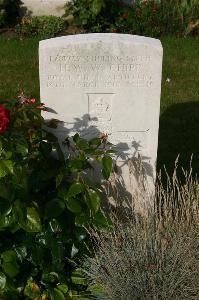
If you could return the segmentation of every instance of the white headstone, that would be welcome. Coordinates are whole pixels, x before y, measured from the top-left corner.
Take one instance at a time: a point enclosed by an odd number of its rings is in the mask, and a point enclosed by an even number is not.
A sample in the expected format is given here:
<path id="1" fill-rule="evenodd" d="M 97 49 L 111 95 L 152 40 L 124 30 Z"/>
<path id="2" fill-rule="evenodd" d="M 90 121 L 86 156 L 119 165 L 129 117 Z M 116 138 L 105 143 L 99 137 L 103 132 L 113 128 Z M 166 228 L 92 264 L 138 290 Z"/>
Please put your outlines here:
<path id="1" fill-rule="evenodd" d="M 22 9 L 27 9 L 27 13 L 28 13 L 34 16 L 51 15 L 59 16 L 61 17 L 64 13 L 64 7 L 67 1 L 65 0 L 22 0 Z"/>
<path id="2" fill-rule="evenodd" d="M 30 14 L 33 16 L 51 15 L 60 16 L 60 17 L 64 14 L 65 10 L 64 7 L 68 2 L 72 2 L 72 0 L 22 0 L 22 14 L 25 8 L 28 11 L 26 12 Z M 124 3 L 128 4 L 132 4 L 132 1 L 130 0 L 124 0 Z"/>
<path id="3" fill-rule="evenodd" d="M 120 155 L 118 159 L 119 164 L 124 166 L 122 170 L 125 184 L 128 188 L 131 183 L 130 174 L 132 170 L 129 164 L 131 158 L 133 163 L 137 161 L 138 154 L 141 158 L 145 174 L 153 183 L 155 176 L 155 168 L 157 152 L 161 85 L 162 61 L 162 47 L 159 40 L 145 37 L 121 34 L 98 33 L 100 34 L 87 34 L 68 36 L 41 41 L 39 50 L 40 64 L 40 83 L 41 101 L 53 109 L 56 113 L 45 112 L 43 116 L 47 119 L 55 118 L 64 122 L 64 126 L 56 131 L 59 136 L 66 133 L 73 134 L 78 131 L 82 137 L 89 138 L 100 132 L 108 134 L 109 141 L 116 145 Z"/>

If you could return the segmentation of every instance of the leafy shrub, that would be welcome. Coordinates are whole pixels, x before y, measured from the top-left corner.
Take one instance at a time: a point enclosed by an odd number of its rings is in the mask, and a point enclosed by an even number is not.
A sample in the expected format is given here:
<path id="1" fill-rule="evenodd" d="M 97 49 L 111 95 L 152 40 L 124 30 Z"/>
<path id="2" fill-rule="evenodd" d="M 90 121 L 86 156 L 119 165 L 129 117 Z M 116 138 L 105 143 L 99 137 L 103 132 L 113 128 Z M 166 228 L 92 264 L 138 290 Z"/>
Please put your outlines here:
<path id="1" fill-rule="evenodd" d="M 161 30 L 162 30 L 160 25 L 161 23 L 161 15 L 160 6 L 156 1 L 150 0 L 151 1 L 146 1 L 135 4 L 131 7 L 127 7 L 122 9 L 118 17 L 115 22 L 114 27 L 116 31 L 117 32 L 121 32 L 126 33 L 143 35 L 150 36 L 158 36 L 162 33 Z"/>
<path id="2" fill-rule="evenodd" d="M 26 36 L 39 36 L 42 38 L 48 38 L 56 36 L 59 33 L 65 28 L 65 23 L 63 19 L 59 17 L 53 16 L 35 16 L 33 17 L 24 17 L 19 25 L 16 26 L 16 30 L 19 35 Z"/>
<path id="3" fill-rule="evenodd" d="M 198 193 L 199 183 L 191 178 L 190 173 L 186 178 L 186 184 L 182 185 L 175 177 L 169 179 L 168 187 L 165 190 L 160 182 L 157 186 L 157 199 L 159 201 L 154 210 L 148 209 L 143 216 L 138 215 L 130 208 L 128 213 L 121 212 L 121 209 L 112 214 L 112 220 L 115 225 L 113 231 L 99 232 L 92 231 L 91 233 L 96 242 L 96 256 L 93 258 L 88 258 L 84 266 L 85 272 L 91 281 L 91 288 L 96 298 L 117 300 L 132 299 L 198 299 L 199 262 L 198 259 L 199 241 L 198 230 L 198 220 L 199 202 Z"/>
<path id="4" fill-rule="evenodd" d="M 1 9 L 0 12 L 0 28 L 4 26 L 6 22 L 5 20 L 6 18 L 5 10 L 3 9 Z"/>
<path id="5" fill-rule="evenodd" d="M 51 133 L 41 128 L 42 121 L 40 111 L 46 108 L 41 104 L 37 103 L 35 99 L 26 99 L 23 95 L 18 99 L 0 105 L 0 299 L 46 299 L 74 299 L 76 295 L 83 295 L 86 289 L 85 282 L 80 271 L 76 270 L 77 262 L 82 255 L 91 253 L 87 236 L 87 226 L 98 228 L 109 226 L 108 221 L 100 207 L 99 188 L 85 176 L 85 172 L 93 168 L 93 164 L 97 163 L 102 166 L 102 173 L 108 179 L 112 166 L 112 160 L 109 154 L 106 138 L 97 138 L 87 141 L 83 139 L 77 134 L 71 140 L 66 139 L 64 145 L 69 149 L 67 155 L 63 153 L 56 137 Z M 48 125 L 55 126 L 56 122 L 52 120 Z M 56 158 L 55 151 L 60 159 Z"/>
<path id="6" fill-rule="evenodd" d="M 71 2 L 66 4 L 66 8 L 65 13 L 66 16 L 73 15 L 74 17 L 75 24 L 79 26 L 92 32 L 98 32 L 106 30 L 114 20 L 115 16 L 117 13 L 118 9 L 121 5 L 121 0 L 74 0 Z"/>
<path id="7" fill-rule="evenodd" d="M 73 14 L 75 24 L 90 32 L 117 32 L 135 34 L 150 36 L 159 36 L 166 34 L 184 35 L 189 24 L 191 22 L 197 21 L 199 13 L 199 2 L 196 0 L 185 0 L 181 1 L 177 0 L 159 0 L 161 1 L 153 0 L 135 1 L 130 5 L 125 5 L 122 1 L 98 0 L 74 0 L 73 2 L 66 5 L 66 15 Z"/>
<path id="8" fill-rule="evenodd" d="M 0 27 L 14 25 L 17 19 L 20 15 L 19 16 L 19 11 L 21 3 L 22 3 L 21 0 L 0 0 Z"/>

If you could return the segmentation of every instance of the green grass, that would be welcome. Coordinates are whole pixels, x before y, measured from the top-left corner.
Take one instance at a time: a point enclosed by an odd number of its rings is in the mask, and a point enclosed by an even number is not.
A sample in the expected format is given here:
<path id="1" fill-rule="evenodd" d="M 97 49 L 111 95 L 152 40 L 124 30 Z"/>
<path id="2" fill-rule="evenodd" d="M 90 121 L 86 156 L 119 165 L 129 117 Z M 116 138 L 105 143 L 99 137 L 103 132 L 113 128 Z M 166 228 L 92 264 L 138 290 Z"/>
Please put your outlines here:
<path id="1" fill-rule="evenodd" d="M 182 166 L 186 169 L 189 168 L 191 155 L 194 154 L 193 159 L 193 171 L 198 173 L 199 167 L 199 49 L 199 39 L 185 38 L 163 38 L 162 42 L 164 50 L 163 76 L 162 83 L 161 111 L 160 120 L 159 138 L 158 159 L 158 168 L 161 169 L 164 163 L 170 173 L 173 169 L 175 160 L 178 154 L 180 154 L 179 163 Z M 166 82 L 166 78 L 170 78 L 171 82 Z"/>
<path id="2" fill-rule="evenodd" d="M 180 154 L 180 164 L 187 168 L 189 165 L 191 154 L 194 153 L 193 166 L 195 173 L 199 168 L 199 49 L 199 39 L 189 38 L 180 38 L 171 37 L 162 39 L 164 54 L 162 89 L 160 124 L 158 159 L 158 170 L 165 164 L 168 170 L 172 170 L 177 155 Z M 12 38 L 8 39 L 0 37 L 0 99 L 10 99 L 17 96 L 22 89 L 28 96 L 39 98 L 38 58 L 38 44 L 39 40 L 35 38 L 21 40 Z M 171 82 L 166 82 L 167 77 L 171 79 Z"/>
<path id="3" fill-rule="evenodd" d="M 29 96 L 39 97 L 39 89 L 38 50 L 38 46 L 39 40 L 35 38 L 22 40 L 11 38 L 13 39 L 0 38 L 0 99 L 11 99 L 19 94 L 22 90 Z"/>

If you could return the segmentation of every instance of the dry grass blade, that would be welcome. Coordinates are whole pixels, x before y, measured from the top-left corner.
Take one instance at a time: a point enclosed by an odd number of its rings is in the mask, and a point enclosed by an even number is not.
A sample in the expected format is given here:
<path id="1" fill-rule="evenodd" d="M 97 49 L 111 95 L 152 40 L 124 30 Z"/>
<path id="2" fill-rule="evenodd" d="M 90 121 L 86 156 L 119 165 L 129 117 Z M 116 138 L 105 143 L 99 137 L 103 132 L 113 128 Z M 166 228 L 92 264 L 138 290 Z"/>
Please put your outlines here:
<path id="1" fill-rule="evenodd" d="M 114 224 L 114 230 L 100 233 L 96 232 L 91 233 L 96 242 L 95 247 L 96 254 L 94 258 L 88 259 L 85 264 L 85 269 L 87 274 L 93 282 L 98 283 L 104 287 L 105 296 L 98 296 L 99 299 L 125 300 L 138 299 L 165 299 L 194 300 L 199 299 L 199 235 L 198 233 L 199 183 L 191 177 L 191 173 L 185 173 L 186 180 L 186 184 L 181 184 L 175 175 L 170 180 L 166 189 L 161 185 L 161 176 L 158 180 L 156 192 L 156 202 L 155 209 L 144 216 L 140 217 L 133 212 L 124 219 L 119 218 L 117 213 L 111 216 Z"/>

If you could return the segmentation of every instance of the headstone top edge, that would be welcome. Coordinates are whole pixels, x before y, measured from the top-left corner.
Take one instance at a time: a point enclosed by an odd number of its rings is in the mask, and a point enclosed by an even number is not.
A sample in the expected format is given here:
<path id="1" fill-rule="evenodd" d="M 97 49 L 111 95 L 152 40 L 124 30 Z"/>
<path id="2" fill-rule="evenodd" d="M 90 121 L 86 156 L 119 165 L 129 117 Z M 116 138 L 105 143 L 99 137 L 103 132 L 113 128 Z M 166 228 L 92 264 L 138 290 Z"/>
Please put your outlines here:
<path id="1" fill-rule="evenodd" d="M 147 45 L 162 50 L 162 45 L 160 40 L 158 39 L 143 36 L 126 34 L 112 33 L 89 33 L 87 34 L 83 34 L 71 35 L 59 37 L 43 40 L 39 42 L 39 49 L 52 48 L 56 47 L 63 46 L 67 43 L 67 45 L 78 43 L 79 44 L 97 42 L 111 42 L 109 43 L 116 42 L 122 42 L 127 44 L 131 44 L 131 43 Z"/>

